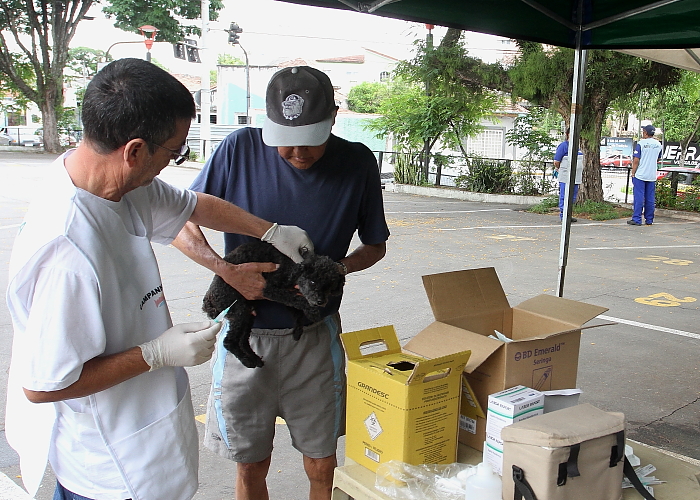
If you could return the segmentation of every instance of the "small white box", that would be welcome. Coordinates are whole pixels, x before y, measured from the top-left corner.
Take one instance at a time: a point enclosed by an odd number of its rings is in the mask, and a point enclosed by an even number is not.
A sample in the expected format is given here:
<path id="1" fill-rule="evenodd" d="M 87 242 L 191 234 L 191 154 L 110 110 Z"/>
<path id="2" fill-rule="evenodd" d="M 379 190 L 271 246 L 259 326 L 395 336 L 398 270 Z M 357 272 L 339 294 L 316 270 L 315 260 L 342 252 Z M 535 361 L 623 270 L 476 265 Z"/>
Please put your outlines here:
<path id="1" fill-rule="evenodd" d="M 500 449 L 493 447 L 493 442 L 488 439 L 485 443 L 483 457 L 484 461 L 491 465 L 494 471 L 495 472 L 502 476 L 503 458 L 503 443 L 501 443 Z"/>
<path id="2" fill-rule="evenodd" d="M 503 452 L 503 442 L 501 436 L 501 429 L 506 426 L 544 413 L 544 395 L 539 391 L 520 385 L 489 396 L 488 401 L 486 431 L 486 449 L 483 457 L 500 475 L 502 470 Z"/>

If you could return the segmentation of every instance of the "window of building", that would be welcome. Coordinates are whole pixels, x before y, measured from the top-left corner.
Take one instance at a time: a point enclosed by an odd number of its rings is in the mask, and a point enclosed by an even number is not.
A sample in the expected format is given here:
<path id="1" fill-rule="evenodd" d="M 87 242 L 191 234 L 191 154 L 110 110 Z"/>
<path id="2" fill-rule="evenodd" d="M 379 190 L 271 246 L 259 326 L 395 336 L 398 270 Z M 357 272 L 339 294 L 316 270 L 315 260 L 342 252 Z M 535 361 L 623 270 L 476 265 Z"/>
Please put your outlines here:
<path id="1" fill-rule="evenodd" d="M 382 82 L 388 82 L 390 78 L 390 73 L 387 71 L 381 71 L 380 74 L 379 81 Z"/>
<path id="2" fill-rule="evenodd" d="M 24 114 L 16 112 L 6 112 L 7 122 L 7 126 L 26 126 L 27 124 L 26 116 Z"/>
<path id="3" fill-rule="evenodd" d="M 487 158 L 502 158 L 503 154 L 504 134 L 503 129 L 484 129 L 481 133 L 474 137 L 470 137 L 467 141 L 467 149 L 468 153 Z"/>
<path id="4" fill-rule="evenodd" d="M 244 115 L 238 115 L 237 120 L 238 125 L 247 125 L 249 122 L 248 117 Z"/>

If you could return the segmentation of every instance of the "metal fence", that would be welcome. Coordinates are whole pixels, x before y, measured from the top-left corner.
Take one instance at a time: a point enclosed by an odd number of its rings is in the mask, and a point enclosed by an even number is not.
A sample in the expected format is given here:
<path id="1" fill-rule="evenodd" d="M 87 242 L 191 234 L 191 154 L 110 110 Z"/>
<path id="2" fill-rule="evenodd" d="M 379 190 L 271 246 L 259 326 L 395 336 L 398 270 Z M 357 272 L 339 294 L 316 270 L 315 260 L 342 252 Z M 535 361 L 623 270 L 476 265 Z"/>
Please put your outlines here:
<path id="1" fill-rule="evenodd" d="M 383 179 L 392 175 L 395 182 L 410 184 L 455 187 L 462 187 L 473 191 L 497 193 L 510 193 L 530 195 L 544 195 L 556 192 L 558 185 L 557 181 L 552 177 L 553 165 L 551 161 L 531 161 L 443 155 L 438 153 L 430 155 L 430 160 L 426 169 L 424 152 L 411 153 L 387 151 L 374 151 Z"/>

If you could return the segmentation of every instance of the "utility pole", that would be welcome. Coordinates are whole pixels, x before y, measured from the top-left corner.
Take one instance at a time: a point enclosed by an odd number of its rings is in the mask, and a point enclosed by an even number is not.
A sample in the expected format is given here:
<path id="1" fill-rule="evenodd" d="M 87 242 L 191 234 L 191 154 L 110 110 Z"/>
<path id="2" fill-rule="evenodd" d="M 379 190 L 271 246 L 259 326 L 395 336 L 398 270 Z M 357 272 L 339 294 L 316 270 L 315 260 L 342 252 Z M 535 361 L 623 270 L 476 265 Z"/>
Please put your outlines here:
<path id="1" fill-rule="evenodd" d="M 211 108 L 210 65 L 210 51 L 208 42 L 209 28 L 209 12 L 210 0 L 201 0 L 201 8 L 202 26 L 200 59 L 202 63 L 201 70 L 200 115 L 200 151 L 203 162 L 209 158 L 211 149 L 211 126 L 210 122 Z"/>
<path id="2" fill-rule="evenodd" d="M 250 107 L 250 80 L 249 61 L 247 52 L 241 44 L 239 34 L 243 32 L 237 23 L 231 21 L 229 30 L 225 30 L 229 33 L 228 42 L 233 45 L 238 45 L 243 51 L 245 57 L 246 77 L 246 125 L 250 125 L 250 119 L 249 115 Z"/>
<path id="3" fill-rule="evenodd" d="M 425 24 L 426 28 L 428 32 L 426 36 L 426 64 L 429 70 L 430 60 L 432 55 L 433 43 L 433 37 L 432 30 L 435 26 L 431 24 Z M 425 183 L 429 182 L 429 168 L 430 138 L 427 138 L 424 144 L 424 170 L 423 175 Z M 430 96 L 430 82 L 428 78 L 426 78 L 425 87 L 427 96 Z"/>

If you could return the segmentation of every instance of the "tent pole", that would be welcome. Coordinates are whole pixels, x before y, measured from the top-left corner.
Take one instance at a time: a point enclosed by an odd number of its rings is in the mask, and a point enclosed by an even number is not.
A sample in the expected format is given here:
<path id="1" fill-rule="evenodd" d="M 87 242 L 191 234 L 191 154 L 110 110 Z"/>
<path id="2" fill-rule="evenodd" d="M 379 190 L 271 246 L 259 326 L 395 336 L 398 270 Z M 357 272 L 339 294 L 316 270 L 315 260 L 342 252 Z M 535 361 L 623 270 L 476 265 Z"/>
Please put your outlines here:
<path id="1" fill-rule="evenodd" d="M 557 288 L 557 297 L 563 297 L 564 284 L 570 239 L 571 221 L 571 210 L 573 203 L 574 186 L 579 155 L 578 155 L 585 85 L 587 57 L 587 51 L 582 49 L 582 32 L 579 26 L 576 36 L 576 42 L 570 122 L 569 153 L 569 178 L 566 185 L 563 210 L 563 214 L 560 243 L 559 262 L 559 272 Z"/>

